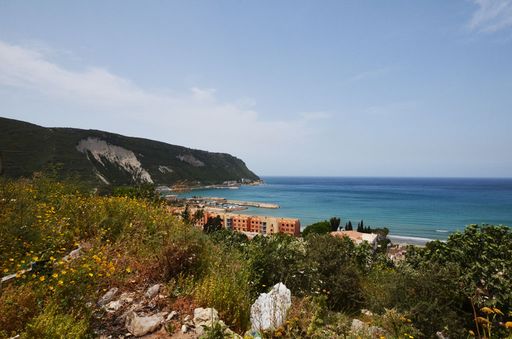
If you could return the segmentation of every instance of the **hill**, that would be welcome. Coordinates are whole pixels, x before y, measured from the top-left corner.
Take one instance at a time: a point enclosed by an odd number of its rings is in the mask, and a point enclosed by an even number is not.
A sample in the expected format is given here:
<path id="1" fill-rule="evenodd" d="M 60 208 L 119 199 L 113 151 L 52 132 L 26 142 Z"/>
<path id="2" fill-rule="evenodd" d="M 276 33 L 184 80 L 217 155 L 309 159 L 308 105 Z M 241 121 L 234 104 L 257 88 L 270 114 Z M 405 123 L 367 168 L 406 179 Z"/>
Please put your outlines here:
<path id="1" fill-rule="evenodd" d="M 28 177 L 39 171 L 54 170 L 60 178 L 76 177 L 93 184 L 116 185 L 127 185 L 141 183 L 149 183 L 169 185 L 178 183 L 195 184 L 220 184 L 226 181 L 252 181 L 259 180 L 258 176 L 248 169 L 243 161 L 229 154 L 208 152 L 141 138 L 130 137 L 98 130 L 88 130 L 69 128 L 47 128 L 25 122 L 0 117 L 0 173 L 4 176 L 13 178 Z"/>

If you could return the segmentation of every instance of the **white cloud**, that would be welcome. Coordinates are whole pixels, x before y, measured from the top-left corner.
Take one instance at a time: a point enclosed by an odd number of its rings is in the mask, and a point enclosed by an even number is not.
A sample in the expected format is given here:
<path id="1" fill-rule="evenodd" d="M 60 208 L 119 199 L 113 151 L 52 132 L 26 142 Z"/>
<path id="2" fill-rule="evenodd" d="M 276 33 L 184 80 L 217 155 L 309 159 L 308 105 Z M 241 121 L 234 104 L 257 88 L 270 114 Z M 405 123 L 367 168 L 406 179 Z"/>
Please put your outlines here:
<path id="1" fill-rule="evenodd" d="M 85 112 L 94 120 L 91 124 L 94 128 L 107 129 L 105 121 L 118 122 L 117 132 L 135 131 L 138 136 L 148 137 L 166 142 L 215 151 L 228 152 L 254 162 L 265 161 L 281 161 L 280 152 L 296 149 L 296 145 L 305 142 L 308 136 L 315 133 L 310 121 L 328 117 L 325 113 L 302 114 L 291 120 L 265 121 L 244 98 L 233 102 L 222 102 L 217 99 L 215 89 L 194 87 L 181 92 L 166 90 L 148 90 L 123 77 L 114 74 L 103 68 L 91 67 L 80 70 L 71 70 L 49 60 L 44 51 L 10 44 L 0 41 L 0 90 L 14 89 L 29 102 L 35 93 L 49 103 L 45 111 L 64 106 L 72 110 L 61 124 L 76 127 L 84 127 L 73 124 L 79 114 Z M 12 112 L 14 107 L 0 107 L 5 113 Z"/>
<path id="2" fill-rule="evenodd" d="M 478 8 L 472 17 L 469 23 L 469 27 L 471 30 L 492 33 L 512 26 L 512 0 L 473 0 L 473 3 L 478 6 Z"/>

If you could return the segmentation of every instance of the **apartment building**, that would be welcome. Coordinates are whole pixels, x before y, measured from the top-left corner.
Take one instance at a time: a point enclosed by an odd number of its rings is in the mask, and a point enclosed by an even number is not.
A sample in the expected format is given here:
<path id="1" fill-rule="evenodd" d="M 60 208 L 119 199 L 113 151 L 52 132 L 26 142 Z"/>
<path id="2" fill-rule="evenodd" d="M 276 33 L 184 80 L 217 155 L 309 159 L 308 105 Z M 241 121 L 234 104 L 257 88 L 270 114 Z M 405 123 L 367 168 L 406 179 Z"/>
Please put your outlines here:
<path id="1" fill-rule="evenodd" d="M 269 235 L 279 233 L 283 233 L 295 236 L 300 236 L 300 223 L 299 219 L 291 218 L 286 218 L 266 216 L 253 216 L 240 214 L 226 213 L 220 213 L 212 211 L 205 211 L 202 219 L 196 221 L 195 226 L 202 227 L 205 225 L 209 218 L 214 218 L 218 216 L 222 219 L 222 224 L 224 228 L 245 233 Z"/>

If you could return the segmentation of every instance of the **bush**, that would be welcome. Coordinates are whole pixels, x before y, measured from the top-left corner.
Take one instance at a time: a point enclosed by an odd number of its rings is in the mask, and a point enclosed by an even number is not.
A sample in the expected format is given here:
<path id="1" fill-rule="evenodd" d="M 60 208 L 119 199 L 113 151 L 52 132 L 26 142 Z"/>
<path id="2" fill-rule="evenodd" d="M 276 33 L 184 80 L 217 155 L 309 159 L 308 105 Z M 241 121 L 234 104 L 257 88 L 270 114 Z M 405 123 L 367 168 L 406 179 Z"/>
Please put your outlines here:
<path id="1" fill-rule="evenodd" d="M 0 337 L 10 337 L 21 331 L 24 327 L 38 312 L 36 296 L 31 287 L 27 285 L 17 286 L 11 285 L 1 290 L 0 301 Z"/>
<path id="2" fill-rule="evenodd" d="M 40 315 L 35 318 L 27 325 L 26 332 L 22 334 L 21 338 L 31 338 L 52 339 L 59 338 L 63 339 L 70 338 L 83 338 L 90 337 L 88 318 L 76 317 L 68 313 L 60 313 L 55 305 L 49 304 Z"/>
<path id="3" fill-rule="evenodd" d="M 212 255 L 212 259 L 209 266 L 207 275 L 198 283 L 194 293 L 194 298 L 198 304 L 204 307 L 214 307 L 219 313 L 220 318 L 229 326 L 233 326 L 238 330 L 246 330 L 249 324 L 251 300 L 249 292 L 250 276 L 246 263 L 233 251 L 223 252 L 217 249 Z"/>

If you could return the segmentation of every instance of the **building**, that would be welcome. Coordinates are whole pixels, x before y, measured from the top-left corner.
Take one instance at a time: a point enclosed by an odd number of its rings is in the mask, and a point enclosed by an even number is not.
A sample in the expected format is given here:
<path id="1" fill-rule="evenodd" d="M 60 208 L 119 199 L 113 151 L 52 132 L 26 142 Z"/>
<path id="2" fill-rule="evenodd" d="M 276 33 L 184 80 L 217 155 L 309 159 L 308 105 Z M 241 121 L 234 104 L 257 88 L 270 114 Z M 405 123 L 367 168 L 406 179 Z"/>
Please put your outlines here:
<path id="1" fill-rule="evenodd" d="M 203 217 L 195 222 L 195 226 L 202 228 L 205 225 L 209 218 L 214 218 L 218 216 L 222 219 L 222 226 L 227 229 L 255 235 L 257 234 L 268 235 L 279 233 L 283 233 L 295 236 L 300 236 L 300 223 L 299 219 L 293 218 L 286 218 L 266 216 L 253 216 L 241 214 L 214 212 L 216 211 L 205 210 Z"/>
<path id="2" fill-rule="evenodd" d="M 373 233 L 365 233 L 354 231 L 348 231 L 342 230 L 344 231 L 337 231 L 329 233 L 333 236 L 338 237 L 347 237 L 353 241 L 354 243 L 358 245 L 365 241 L 369 243 L 372 247 L 373 249 L 377 249 L 378 241 L 377 243 L 378 237 L 378 235 Z"/>

